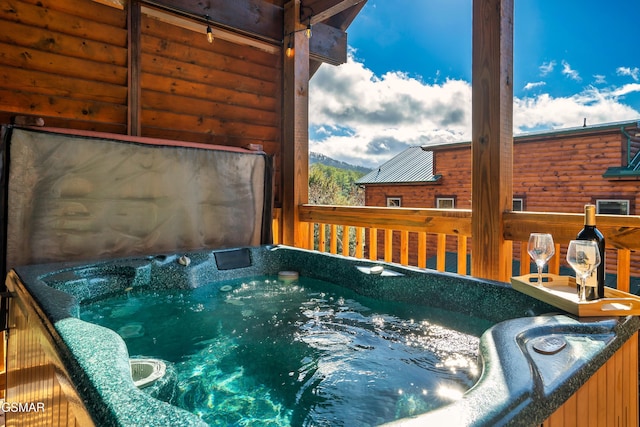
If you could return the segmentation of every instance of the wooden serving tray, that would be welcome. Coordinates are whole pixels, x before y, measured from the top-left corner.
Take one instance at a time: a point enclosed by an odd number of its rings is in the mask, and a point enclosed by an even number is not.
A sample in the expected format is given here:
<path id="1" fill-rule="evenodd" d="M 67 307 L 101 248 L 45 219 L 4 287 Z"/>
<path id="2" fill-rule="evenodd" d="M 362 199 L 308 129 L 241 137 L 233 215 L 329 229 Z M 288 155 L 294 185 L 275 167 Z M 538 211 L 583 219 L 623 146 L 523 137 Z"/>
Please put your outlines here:
<path id="1" fill-rule="evenodd" d="M 511 281 L 513 288 L 537 299 L 564 310 L 577 316 L 617 316 L 640 315 L 640 297 L 632 294 L 605 286 L 605 298 L 599 300 L 579 302 L 576 286 L 576 281 L 574 277 L 549 274 L 543 274 L 543 278 L 549 281 L 543 281 L 542 286 L 537 285 L 537 274 L 528 274 L 522 276 L 512 277 Z"/>

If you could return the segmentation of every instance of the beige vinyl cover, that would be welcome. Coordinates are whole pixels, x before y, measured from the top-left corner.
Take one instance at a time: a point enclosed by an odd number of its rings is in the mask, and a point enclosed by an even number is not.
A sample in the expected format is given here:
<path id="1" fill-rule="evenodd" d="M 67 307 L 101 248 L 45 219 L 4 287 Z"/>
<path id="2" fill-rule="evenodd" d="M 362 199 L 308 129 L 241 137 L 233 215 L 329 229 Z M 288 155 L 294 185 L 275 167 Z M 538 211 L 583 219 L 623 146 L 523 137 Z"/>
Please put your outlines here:
<path id="1" fill-rule="evenodd" d="M 265 203 L 265 182 L 266 155 L 239 149 L 209 149 L 201 147 L 161 145 L 82 136 L 46 131 L 16 128 L 11 130 L 7 148 L 9 161 L 7 193 L 6 270 L 19 265 L 62 261 L 93 260 L 144 254 L 152 254 L 208 248 L 218 248 L 259 245 L 261 241 Z"/>

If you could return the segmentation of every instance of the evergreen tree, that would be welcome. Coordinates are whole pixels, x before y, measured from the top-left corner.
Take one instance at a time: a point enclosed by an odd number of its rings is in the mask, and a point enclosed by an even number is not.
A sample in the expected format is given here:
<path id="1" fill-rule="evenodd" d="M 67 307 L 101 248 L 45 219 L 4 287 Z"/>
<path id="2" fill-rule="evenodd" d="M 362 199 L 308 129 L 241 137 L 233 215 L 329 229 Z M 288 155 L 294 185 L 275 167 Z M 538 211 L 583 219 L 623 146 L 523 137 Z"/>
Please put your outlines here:
<path id="1" fill-rule="evenodd" d="M 328 166 L 320 163 L 315 163 L 309 167 L 309 204 L 330 205 L 364 206 L 364 190 L 354 183 L 365 173 Z M 350 227 L 349 236 L 349 255 L 355 255 L 356 230 Z M 342 253 L 343 235 L 344 227 L 338 227 L 337 235 L 338 245 L 338 253 Z M 317 224 L 314 228 L 314 245 L 317 250 L 319 247 L 319 228 Z M 329 230 L 325 229 L 324 241 L 329 241 Z"/>
<path id="2" fill-rule="evenodd" d="M 364 190 L 354 183 L 365 174 L 358 172 L 324 165 L 319 163 L 314 163 L 309 169 L 309 203 L 314 204 L 360 206 L 364 205 Z"/>

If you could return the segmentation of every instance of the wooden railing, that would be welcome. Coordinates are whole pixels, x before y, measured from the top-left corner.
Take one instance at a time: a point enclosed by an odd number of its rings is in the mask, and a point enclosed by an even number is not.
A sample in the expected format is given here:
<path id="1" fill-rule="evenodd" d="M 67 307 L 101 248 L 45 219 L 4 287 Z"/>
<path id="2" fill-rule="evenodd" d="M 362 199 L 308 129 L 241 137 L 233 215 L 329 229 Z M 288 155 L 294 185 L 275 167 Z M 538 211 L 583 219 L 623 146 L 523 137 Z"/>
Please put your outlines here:
<path id="1" fill-rule="evenodd" d="M 456 249 L 458 254 L 458 271 L 464 274 L 467 269 L 467 242 L 471 234 L 471 210 L 447 210 L 404 208 L 326 206 L 305 205 L 300 208 L 299 220 L 319 228 L 319 233 L 309 233 L 307 248 L 325 251 L 326 245 L 321 238 L 317 248 L 313 246 L 316 234 L 324 237 L 324 228 L 329 227 L 329 252 L 335 253 L 336 243 L 339 233 L 342 238 L 342 254 L 364 258 L 364 248 L 366 242 L 367 258 L 373 260 L 382 259 L 389 262 L 394 261 L 394 233 L 397 239 L 399 233 L 399 258 L 395 261 L 409 266 L 410 247 L 409 242 L 411 232 L 417 245 L 416 251 L 417 259 L 414 265 L 423 268 L 427 265 L 427 244 L 429 236 L 436 236 L 437 269 L 445 271 L 445 258 L 448 235 L 457 241 Z M 347 253 L 347 249 L 351 246 L 348 239 L 353 235 L 347 231 L 354 227 L 356 237 L 354 253 Z M 383 244 L 379 245 L 379 239 Z M 379 246 L 383 248 L 380 252 Z"/>
<path id="2" fill-rule="evenodd" d="M 427 258 L 436 256 L 436 270 L 445 271 L 446 267 L 446 252 L 456 252 L 457 273 L 467 274 L 472 211 L 462 209 L 446 210 L 419 208 L 356 207 L 316 205 L 301 205 L 299 209 L 299 224 L 308 227 L 308 238 L 304 248 L 376 260 L 391 261 L 423 268 L 427 266 Z M 526 243 L 531 232 L 548 232 L 553 235 L 556 246 L 556 254 L 549 263 L 549 272 L 557 274 L 564 261 L 566 246 L 583 226 L 583 214 L 521 212 L 505 212 L 503 216 L 504 226 L 504 236 L 510 257 L 528 261 L 520 263 L 520 271 L 513 272 L 509 271 L 507 275 L 517 275 L 529 273 L 529 257 L 526 250 Z M 607 248 L 607 272 L 617 274 L 617 288 L 629 291 L 630 277 L 640 275 L 640 261 L 631 255 L 640 248 L 640 216 L 597 215 L 597 226 L 605 236 Z"/>

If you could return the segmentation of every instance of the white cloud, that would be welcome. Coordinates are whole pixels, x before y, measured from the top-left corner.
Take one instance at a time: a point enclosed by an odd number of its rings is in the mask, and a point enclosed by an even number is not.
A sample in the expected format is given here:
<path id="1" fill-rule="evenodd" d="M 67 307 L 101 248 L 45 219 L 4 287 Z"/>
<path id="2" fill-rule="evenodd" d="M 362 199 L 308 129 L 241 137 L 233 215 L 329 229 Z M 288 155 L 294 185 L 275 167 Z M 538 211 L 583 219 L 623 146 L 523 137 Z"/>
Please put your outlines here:
<path id="1" fill-rule="evenodd" d="M 577 71 L 572 69 L 569 63 L 563 60 L 562 62 L 563 68 L 562 73 L 569 78 L 576 81 L 581 81 L 582 79 Z"/>
<path id="2" fill-rule="evenodd" d="M 378 166 L 409 146 L 469 141 L 471 137 L 471 84 L 467 81 L 447 79 L 440 83 L 427 83 L 398 72 L 387 73 L 380 78 L 350 56 L 348 62 L 338 67 L 322 66 L 310 81 L 309 119 L 313 137 L 310 141 L 310 149 L 341 161 L 372 167 Z M 640 118 L 640 112 L 623 103 L 625 96 L 640 93 L 640 83 L 632 83 L 618 87 L 598 88 L 591 86 L 572 96 L 556 97 L 546 93 L 514 99 L 514 133 L 520 133 L 534 129 L 557 129 L 582 126 L 585 116 L 589 125 Z"/>
<path id="3" fill-rule="evenodd" d="M 624 76 L 630 76 L 632 77 L 634 81 L 636 81 L 640 80 L 640 70 L 638 67 L 634 67 L 633 69 L 629 67 L 618 67 L 616 71 L 617 75 Z"/>
<path id="4" fill-rule="evenodd" d="M 622 97 L 628 94 L 635 93 L 640 93 L 640 84 L 636 83 L 632 83 L 634 84 L 627 84 L 622 86 L 618 88 L 612 89 L 611 92 L 612 96 L 618 97 Z"/>
<path id="5" fill-rule="evenodd" d="M 546 85 L 546 83 L 542 81 L 538 81 L 540 82 L 530 82 L 525 85 L 523 89 L 525 90 L 529 90 Z"/>
<path id="6" fill-rule="evenodd" d="M 543 94 L 534 98 L 514 98 L 514 133 L 519 133 L 534 129 L 558 129 L 582 126 L 585 117 L 588 124 L 595 124 L 627 120 L 637 118 L 640 113 L 627 105 L 620 102 L 619 98 L 623 93 L 610 90 L 601 90 L 591 87 L 578 94 L 566 97 L 554 97 L 548 94 Z M 640 92 L 640 85 L 634 90 Z"/>
<path id="7" fill-rule="evenodd" d="M 595 85 L 596 84 L 602 84 L 606 83 L 606 76 L 602 75 L 593 75 Z"/>
<path id="8" fill-rule="evenodd" d="M 556 61 L 552 60 L 552 61 L 544 63 L 539 67 L 540 72 L 541 76 L 545 76 L 551 73 L 554 69 L 556 65 Z"/>
<path id="9" fill-rule="evenodd" d="M 377 77 L 361 63 L 354 61 L 351 56 L 347 63 L 337 67 L 321 67 L 310 82 L 309 120 L 311 128 L 334 129 L 333 133 L 324 136 L 320 139 L 310 141 L 310 150 L 320 152 L 330 157 L 351 163 L 377 166 L 410 146 L 461 141 L 470 138 L 471 118 L 471 87 L 468 82 L 448 79 L 440 83 L 428 84 L 399 72 L 393 72 Z"/>

